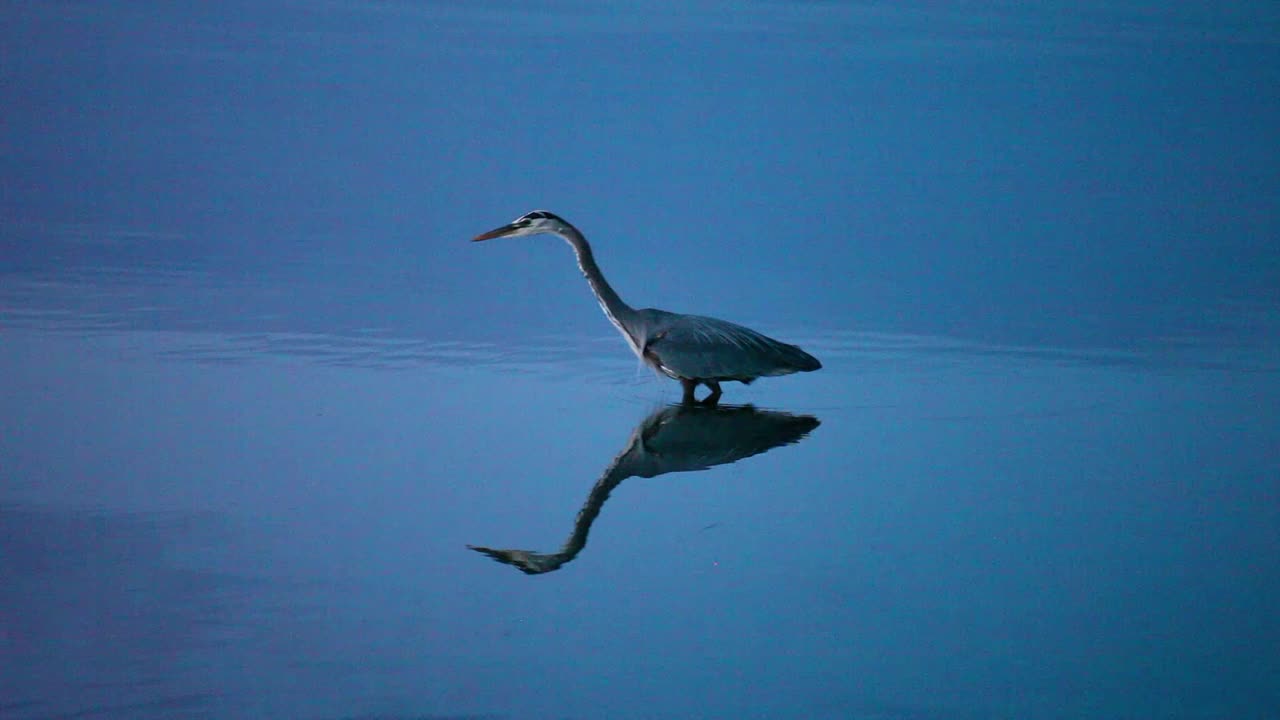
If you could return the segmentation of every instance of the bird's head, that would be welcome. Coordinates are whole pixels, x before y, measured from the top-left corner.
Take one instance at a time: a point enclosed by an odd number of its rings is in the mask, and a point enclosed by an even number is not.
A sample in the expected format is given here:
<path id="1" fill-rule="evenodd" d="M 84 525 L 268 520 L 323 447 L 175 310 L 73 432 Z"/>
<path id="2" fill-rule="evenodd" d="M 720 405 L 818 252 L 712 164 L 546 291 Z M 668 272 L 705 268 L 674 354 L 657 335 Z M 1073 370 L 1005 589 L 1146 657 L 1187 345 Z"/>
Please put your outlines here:
<path id="1" fill-rule="evenodd" d="M 571 227 L 566 221 L 551 212 L 540 210 L 536 210 L 525 214 L 508 224 L 481 234 L 473 238 L 473 242 L 483 241 L 495 238 L 525 236 L 548 233 L 562 235 Z"/>

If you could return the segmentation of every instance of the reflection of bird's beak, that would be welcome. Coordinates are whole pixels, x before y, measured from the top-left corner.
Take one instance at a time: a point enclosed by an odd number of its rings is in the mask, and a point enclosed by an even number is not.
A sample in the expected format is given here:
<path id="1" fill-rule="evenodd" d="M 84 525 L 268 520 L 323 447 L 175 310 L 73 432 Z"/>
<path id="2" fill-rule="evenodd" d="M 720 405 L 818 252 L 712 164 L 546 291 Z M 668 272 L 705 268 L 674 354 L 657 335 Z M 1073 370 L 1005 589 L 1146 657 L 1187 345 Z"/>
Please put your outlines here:
<path id="1" fill-rule="evenodd" d="M 520 223 L 510 223 L 510 224 L 500 227 L 476 236 L 472 241 L 477 242 L 506 236 L 514 233 L 525 226 Z"/>

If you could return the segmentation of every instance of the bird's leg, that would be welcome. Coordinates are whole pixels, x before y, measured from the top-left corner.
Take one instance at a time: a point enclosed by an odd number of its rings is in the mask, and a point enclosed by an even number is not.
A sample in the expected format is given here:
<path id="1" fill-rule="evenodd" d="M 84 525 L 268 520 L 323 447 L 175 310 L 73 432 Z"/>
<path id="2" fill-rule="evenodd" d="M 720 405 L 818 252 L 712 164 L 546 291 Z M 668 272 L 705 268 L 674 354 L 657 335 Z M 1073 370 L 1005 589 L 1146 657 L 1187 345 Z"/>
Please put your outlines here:
<path id="1" fill-rule="evenodd" d="M 679 380 L 683 389 L 682 403 L 691 404 L 695 402 L 695 398 L 694 391 L 699 381 L 681 378 Z"/>
<path id="2" fill-rule="evenodd" d="M 722 392 L 718 381 L 712 380 L 703 380 L 703 384 L 707 386 L 710 390 L 710 394 L 701 401 L 704 404 L 713 406 L 717 404 L 721 396 Z"/>

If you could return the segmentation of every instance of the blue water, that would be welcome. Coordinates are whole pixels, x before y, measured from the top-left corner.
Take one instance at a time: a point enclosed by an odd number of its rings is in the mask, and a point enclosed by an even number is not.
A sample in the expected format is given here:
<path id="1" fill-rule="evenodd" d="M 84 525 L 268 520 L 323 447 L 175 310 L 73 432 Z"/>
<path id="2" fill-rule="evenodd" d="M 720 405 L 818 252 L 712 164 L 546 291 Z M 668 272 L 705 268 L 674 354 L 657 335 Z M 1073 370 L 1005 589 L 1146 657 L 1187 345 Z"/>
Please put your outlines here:
<path id="1" fill-rule="evenodd" d="M 727 389 L 732 399 L 810 421 L 770 450 L 767 427 L 693 424 L 646 439 L 652 456 L 614 486 L 577 557 L 550 573 L 531 577 L 470 551 L 468 544 L 555 553 L 571 532 L 578 509 L 652 415 L 677 398 L 677 386 L 635 373 L 621 341 L 583 343 L 575 360 L 547 359 L 536 345 L 493 349 L 328 338 L 10 329 L 2 347 L 5 468 L 2 518 L 4 717 L 204 717 L 1265 717 L 1276 704 L 1277 460 L 1280 396 L 1274 359 L 1180 355 L 1098 355 L 948 345 L 925 338 L 808 337 L 827 365 L 821 373 Z"/>
<path id="2" fill-rule="evenodd" d="M 592 719 L 597 718 L 1132 719 L 1280 718 L 1280 145 L 1280 17 L 1270 4 L 995 6 L 695 3 L 661 12 L 639 6 L 251 2 L 218 4 L 7 4 L 0 27 L 0 705 L 0 718 Z M 619 294 L 635 305 L 723 317 L 799 345 L 823 361 L 822 371 L 727 386 L 720 408 L 678 406 L 679 386 L 644 369 L 601 315 L 563 242 L 549 237 L 470 243 L 469 238 L 539 207 L 579 225 Z"/>

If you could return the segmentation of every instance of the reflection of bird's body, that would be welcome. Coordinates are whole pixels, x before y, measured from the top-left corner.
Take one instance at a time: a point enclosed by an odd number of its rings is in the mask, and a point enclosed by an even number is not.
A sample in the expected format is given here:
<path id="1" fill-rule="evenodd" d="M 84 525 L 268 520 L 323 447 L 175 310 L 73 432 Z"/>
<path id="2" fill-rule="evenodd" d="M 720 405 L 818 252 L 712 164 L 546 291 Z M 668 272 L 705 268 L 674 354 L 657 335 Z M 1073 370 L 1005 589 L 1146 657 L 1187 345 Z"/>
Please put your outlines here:
<path id="1" fill-rule="evenodd" d="M 736 462 L 781 446 L 799 442 L 821 424 L 816 417 L 763 410 L 748 406 L 706 406 L 695 403 L 660 408 L 644 419 L 633 431 L 625 448 L 606 469 L 591 490 L 576 519 L 573 530 L 561 548 L 553 553 L 468 545 L 472 549 L 503 563 L 513 565 L 529 575 L 554 571 L 575 558 L 585 548 L 590 529 L 613 491 L 625 480 L 632 477 L 654 478 L 669 473 L 699 471 Z"/>
<path id="2" fill-rule="evenodd" d="M 715 403 L 721 395 L 720 382 L 732 380 L 750 384 L 755 378 L 818 370 L 822 363 L 798 347 L 781 342 L 739 325 L 710 317 L 678 314 L 654 309 L 634 309 L 621 300 L 604 278 L 582 233 L 558 216 L 546 211 L 534 211 L 522 216 L 511 223 L 476 237 L 475 241 L 546 233 L 558 235 L 568 241 L 575 251 L 579 266 L 606 315 L 622 334 L 638 357 L 664 375 L 681 382 L 686 402 L 693 400 L 695 387 L 701 383 L 711 390 L 705 402 Z"/>

